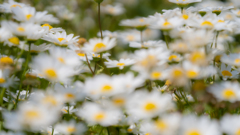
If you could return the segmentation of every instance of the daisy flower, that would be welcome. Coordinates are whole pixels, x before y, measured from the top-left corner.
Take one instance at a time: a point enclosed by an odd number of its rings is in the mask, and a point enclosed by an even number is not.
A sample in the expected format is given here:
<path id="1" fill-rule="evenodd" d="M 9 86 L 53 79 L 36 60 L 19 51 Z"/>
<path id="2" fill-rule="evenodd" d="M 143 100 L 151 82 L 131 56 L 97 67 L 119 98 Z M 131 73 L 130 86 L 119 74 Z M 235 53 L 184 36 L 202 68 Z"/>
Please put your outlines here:
<path id="1" fill-rule="evenodd" d="M 110 39 L 109 37 L 106 37 L 102 39 L 98 38 L 94 38 L 89 40 L 89 42 L 85 43 L 83 48 L 81 49 L 87 52 L 91 52 L 98 53 L 112 49 L 116 44 L 116 39 L 114 38 Z"/>
<path id="2" fill-rule="evenodd" d="M 55 123 L 59 116 L 56 110 L 54 109 L 48 109 L 47 107 L 34 103 L 30 103 L 27 102 L 20 104 L 18 109 L 17 112 L 5 113 L 4 112 L 4 117 L 6 121 L 5 120 L 7 129 L 18 130 L 27 130 L 38 131 L 42 128 L 40 127 L 46 127 Z M 14 119 L 14 123 L 13 121 Z"/>
<path id="3" fill-rule="evenodd" d="M 65 49 L 58 47 L 51 47 L 49 50 L 50 56 L 55 59 L 59 62 L 64 65 L 69 66 L 73 68 L 80 66 L 82 64 L 81 61 L 79 61 L 78 55 L 77 55 L 71 51 L 67 49 Z"/>
<path id="4" fill-rule="evenodd" d="M 213 120 L 211 120 L 206 116 L 196 117 L 198 116 L 193 115 L 189 115 L 184 117 L 181 123 L 181 126 L 180 133 L 184 135 L 216 135 L 221 135 L 221 134 L 217 121 Z"/>
<path id="5" fill-rule="evenodd" d="M 73 135 L 71 134 L 78 135 L 82 135 L 86 130 L 85 124 L 84 126 L 82 123 L 77 123 L 73 120 L 68 122 L 64 121 L 55 125 L 55 129 L 60 133 L 66 135 Z"/>
<path id="6" fill-rule="evenodd" d="M 3 70 L 0 70 L 0 86 L 6 88 L 11 87 L 9 86 L 14 86 L 14 84 L 20 79 L 15 78 L 17 77 L 11 76 L 10 75 L 10 71 L 7 69 Z M 2 57 L 0 60 L 1 62 Z"/>
<path id="7" fill-rule="evenodd" d="M 143 30 L 148 27 L 153 20 L 150 18 L 138 17 L 140 18 L 130 19 L 124 20 L 120 22 L 120 25 L 123 26 L 127 26 L 136 28 L 140 30 Z"/>
<path id="8" fill-rule="evenodd" d="M 54 93 L 54 91 L 50 89 L 46 89 L 48 90 L 44 92 L 44 91 L 37 90 L 32 92 L 30 96 L 29 101 L 37 103 L 39 103 L 44 106 L 49 107 L 49 109 L 58 109 L 62 108 L 63 104 L 64 106 L 64 101 L 62 100 L 63 96 L 62 95 L 58 93 Z"/>
<path id="9" fill-rule="evenodd" d="M 52 46 L 49 44 L 44 43 L 39 45 L 34 45 L 36 44 L 32 43 L 30 45 L 30 50 L 29 49 L 29 45 L 25 45 L 23 44 L 19 45 L 19 49 L 20 48 L 26 51 L 30 51 L 31 53 L 38 53 L 43 52 L 47 50 Z"/>
<path id="10" fill-rule="evenodd" d="M 155 48 L 159 47 L 162 48 L 167 49 L 166 43 L 164 41 L 160 40 L 158 41 L 147 41 L 142 43 L 138 42 L 130 42 L 129 46 L 135 48 Z"/>
<path id="11" fill-rule="evenodd" d="M 99 124 L 103 126 L 108 126 L 117 124 L 122 115 L 120 111 L 118 109 L 114 108 L 104 108 L 99 105 L 95 103 L 85 102 L 82 107 L 79 111 L 78 115 L 86 120 L 89 124 L 93 125 L 95 124 Z"/>
<path id="12" fill-rule="evenodd" d="M 226 82 L 221 82 L 223 83 L 213 85 L 209 88 L 208 92 L 212 93 L 219 101 L 227 101 L 232 102 L 232 103 L 240 100 L 240 88 L 238 83 Z"/>
<path id="13" fill-rule="evenodd" d="M 105 64 L 108 68 L 119 67 L 120 70 L 121 68 L 121 70 L 126 66 L 127 66 L 131 65 L 135 63 L 135 61 L 131 59 L 120 59 L 119 61 L 113 60 L 108 59 L 108 62 L 104 62 Z"/>
<path id="14" fill-rule="evenodd" d="M 39 55 L 33 59 L 33 63 L 30 64 L 30 65 L 34 72 L 35 73 L 40 77 L 42 77 L 54 82 L 59 82 L 66 83 L 69 81 L 70 77 L 74 75 L 75 73 L 71 67 L 65 65 L 60 63 L 60 62 L 53 58 L 45 54 L 41 54 Z"/>
<path id="15" fill-rule="evenodd" d="M 174 17 L 169 19 L 166 19 L 162 17 L 161 18 L 157 18 L 157 20 L 155 20 L 155 21 L 151 23 L 150 28 L 155 29 L 160 29 L 166 31 L 171 30 L 175 28 L 179 27 L 183 25 L 183 19 L 182 19 L 178 17 Z"/>
<path id="16" fill-rule="evenodd" d="M 136 30 L 127 30 L 123 32 L 121 32 L 119 33 L 118 37 L 122 43 L 123 41 L 124 44 L 128 44 L 130 42 L 136 41 L 140 41 L 141 40 L 140 36 L 140 32 Z"/>
<path id="17" fill-rule="evenodd" d="M 108 14 L 115 16 L 123 14 L 125 11 L 125 10 L 121 3 L 118 3 L 114 5 L 110 5 L 102 6 L 103 11 L 102 9 L 102 11 L 103 13 Z"/>
<path id="18" fill-rule="evenodd" d="M 240 76 L 238 76 L 239 72 L 237 71 L 232 71 L 232 67 L 230 66 L 225 66 L 227 65 L 223 63 L 221 64 L 221 68 L 220 75 L 224 78 L 222 79 L 226 81 L 229 77 L 229 79 L 236 79 Z"/>
<path id="19" fill-rule="evenodd" d="M 104 31 L 102 31 L 102 33 L 104 37 L 117 38 L 118 36 L 118 32 L 113 32 L 106 30 Z M 101 33 L 99 31 L 97 35 L 99 36 L 97 37 L 101 37 Z"/>
<path id="20" fill-rule="evenodd" d="M 118 94 L 123 93 L 124 89 L 124 85 L 121 85 L 123 84 L 119 82 L 123 82 L 123 81 L 122 77 L 116 76 L 111 77 L 104 75 L 99 75 L 92 78 L 90 78 L 86 79 L 85 84 L 84 93 L 85 93 L 90 97 L 94 99 L 97 99 L 101 97 L 102 96 L 109 97 Z"/>
<path id="21" fill-rule="evenodd" d="M 224 54 L 221 58 L 221 62 L 229 65 L 236 66 L 240 66 L 240 54 L 230 54 L 228 55 Z"/>
<path id="22" fill-rule="evenodd" d="M 135 53 L 134 58 L 136 62 L 132 68 L 132 69 L 137 70 L 137 71 L 148 70 L 158 65 L 162 65 L 166 63 L 169 56 L 169 52 L 162 48 L 151 48 L 147 50 L 144 49 L 135 51 Z"/>
<path id="23" fill-rule="evenodd" d="M 178 113 L 174 114 L 170 114 L 161 116 L 155 121 L 145 122 L 141 123 L 140 128 L 140 132 L 145 133 L 146 135 L 146 133 L 163 135 L 175 135 L 180 125 L 179 123 L 180 123 L 181 118 L 180 114 L 176 114 Z"/>
<path id="24" fill-rule="evenodd" d="M 79 36 L 74 37 L 73 38 L 74 34 L 67 35 L 65 31 L 61 32 L 51 33 L 49 33 L 46 35 L 44 35 L 42 39 L 50 42 L 53 43 L 58 46 L 66 46 L 71 45 L 75 43 L 77 43 Z"/>
<path id="25" fill-rule="evenodd" d="M 224 133 L 226 133 L 230 135 L 236 135 L 240 134 L 240 126 L 239 122 L 240 118 L 239 115 L 234 114 L 236 115 L 231 114 L 231 115 L 229 114 L 224 115 L 221 119 L 220 123 L 221 125 L 221 129 L 222 129 Z"/>
<path id="26" fill-rule="evenodd" d="M 33 22 L 34 20 L 34 16 L 36 12 L 36 9 L 33 7 L 21 7 L 17 6 L 13 8 L 12 7 L 12 11 L 14 15 L 13 18 L 19 21 L 20 21 L 24 22 L 29 21 Z"/>
<path id="27" fill-rule="evenodd" d="M 8 3 L 4 3 L 0 6 L 2 6 L 3 9 L 4 7 L 4 12 L 9 13 L 11 13 L 12 12 L 12 8 L 18 7 L 23 8 L 28 6 L 22 3 L 15 2 L 14 0 L 8 0 Z"/>
<path id="28" fill-rule="evenodd" d="M 161 93 L 157 91 L 152 91 L 151 93 L 145 92 L 147 91 L 136 91 L 127 102 L 127 112 L 132 119 L 136 120 L 152 118 L 170 109 L 174 106 L 173 105 L 172 100 L 170 95 L 162 94 Z"/>

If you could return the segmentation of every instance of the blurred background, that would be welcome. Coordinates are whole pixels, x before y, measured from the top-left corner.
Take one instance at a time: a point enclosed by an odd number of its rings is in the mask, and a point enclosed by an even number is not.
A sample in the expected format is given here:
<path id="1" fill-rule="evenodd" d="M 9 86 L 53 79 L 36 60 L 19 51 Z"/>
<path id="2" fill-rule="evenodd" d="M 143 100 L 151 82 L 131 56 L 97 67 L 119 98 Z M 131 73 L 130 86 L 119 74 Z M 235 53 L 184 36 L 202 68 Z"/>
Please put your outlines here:
<path id="1" fill-rule="evenodd" d="M 52 26 L 56 27 L 61 27 L 65 29 L 69 34 L 74 33 L 75 35 L 79 35 L 87 39 L 97 36 L 98 31 L 97 12 L 97 4 L 92 0 L 15 0 L 19 2 L 27 3 L 32 6 L 36 7 L 37 10 L 40 11 L 46 10 L 53 14 L 61 20 L 60 23 Z M 164 9 L 168 9 L 176 7 L 176 5 L 172 3 L 168 2 L 168 0 L 106 0 L 101 4 L 104 11 L 104 6 L 109 5 L 115 5 L 120 4 L 126 12 L 122 14 L 118 15 L 114 15 L 102 13 L 101 15 L 101 19 L 103 30 L 115 31 L 125 29 L 118 25 L 120 21 L 124 19 L 128 19 L 136 17 L 141 16 L 145 17 L 149 15 L 152 15 L 157 12 L 161 12 Z M 205 2 L 200 6 L 206 6 L 227 4 L 232 5 L 238 3 L 240 4 L 240 0 L 202 0 Z M 0 0 L 0 4 L 1 3 L 8 0 Z"/>

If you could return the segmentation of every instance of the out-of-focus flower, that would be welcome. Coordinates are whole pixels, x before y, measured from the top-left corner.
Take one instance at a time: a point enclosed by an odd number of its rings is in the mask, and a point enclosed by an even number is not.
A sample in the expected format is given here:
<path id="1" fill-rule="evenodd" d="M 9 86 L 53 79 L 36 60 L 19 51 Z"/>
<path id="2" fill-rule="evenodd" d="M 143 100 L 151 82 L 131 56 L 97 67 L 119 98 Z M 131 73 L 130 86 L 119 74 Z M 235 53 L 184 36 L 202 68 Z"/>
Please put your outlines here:
<path id="1" fill-rule="evenodd" d="M 106 64 L 108 68 L 119 67 L 119 69 L 123 69 L 126 65 L 127 66 L 131 65 L 135 63 L 135 61 L 131 59 L 120 59 L 119 61 L 113 60 L 108 59 L 108 60 L 109 61 L 104 63 Z"/>

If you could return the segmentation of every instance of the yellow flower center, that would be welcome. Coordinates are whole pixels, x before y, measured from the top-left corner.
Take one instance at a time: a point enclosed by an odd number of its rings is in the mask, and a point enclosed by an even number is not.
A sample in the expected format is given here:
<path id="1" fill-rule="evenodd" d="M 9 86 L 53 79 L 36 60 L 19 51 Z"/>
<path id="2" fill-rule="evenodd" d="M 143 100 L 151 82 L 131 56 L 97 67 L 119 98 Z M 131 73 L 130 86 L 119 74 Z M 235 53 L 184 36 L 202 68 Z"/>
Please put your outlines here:
<path id="1" fill-rule="evenodd" d="M 235 134 L 236 135 L 240 135 L 240 130 L 239 128 Z"/>
<path id="2" fill-rule="evenodd" d="M 170 85 L 171 85 L 170 79 L 169 81 L 168 79 L 165 83 L 165 85 L 169 86 Z"/>
<path id="3" fill-rule="evenodd" d="M 231 89 L 225 89 L 223 92 L 223 97 L 227 99 L 235 98 L 236 97 L 236 93 Z"/>
<path id="4" fill-rule="evenodd" d="M 240 63 L 240 58 L 236 59 L 235 58 L 235 62 L 236 64 Z"/>
<path id="5" fill-rule="evenodd" d="M 222 55 L 217 55 L 215 58 L 215 60 L 216 62 L 220 62 Z"/>
<path id="6" fill-rule="evenodd" d="M 186 134 L 189 135 L 200 135 L 202 134 L 198 131 L 192 130 L 194 131 L 190 131 Z"/>
<path id="7" fill-rule="evenodd" d="M 67 93 L 66 95 L 65 93 L 65 97 L 68 99 L 71 99 L 76 98 L 74 97 L 76 96 L 71 93 Z"/>
<path id="8" fill-rule="evenodd" d="M 192 54 L 191 53 L 190 60 L 191 62 L 196 63 L 200 61 L 205 60 L 205 54 L 200 52 L 196 52 Z"/>
<path id="9" fill-rule="evenodd" d="M 113 14 L 115 11 L 115 9 L 113 8 L 109 8 L 109 12 Z"/>
<path id="10" fill-rule="evenodd" d="M 147 133 L 144 135 L 153 135 L 151 133 Z"/>
<path id="11" fill-rule="evenodd" d="M 125 102 L 125 100 L 121 98 L 116 98 L 118 99 L 113 99 L 113 103 L 118 106 L 120 106 L 124 104 Z"/>
<path id="12" fill-rule="evenodd" d="M 18 45 L 19 45 L 20 40 L 18 39 L 20 38 L 14 37 L 10 38 L 9 37 L 8 41 L 13 44 Z"/>
<path id="13" fill-rule="evenodd" d="M 189 78 L 194 78 L 198 76 L 198 73 L 195 71 L 191 70 L 187 72 L 188 79 Z"/>
<path id="14" fill-rule="evenodd" d="M 183 16 L 182 14 L 182 18 L 186 20 L 190 17 L 189 16 L 185 14 Z"/>
<path id="15" fill-rule="evenodd" d="M 62 109 L 62 112 L 63 110 L 66 114 L 67 113 L 69 112 L 65 109 Z"/>
<path id="16" fill-rule="evenodd" d="M 105 114 L 101 112 L 99 113 L 97 113 L 94 118 L 96 121 L 100 121 L 104 119 L 105 118 Z"/>
<path id="17" fill-rule="evenodd" d="M 19 5 L 17 4 L 12 5 L 10 8 L 17 7 L 23 8 Z"/>
<path id="18" fill-rule="evenodd" d="M 144 22 L 146 20 L 142 19 L 139 19 L 139 22 Z"/>
<path id="19" fill-rule="evenodd" d="M 57 74 L 55 70 L 53 69 L 48 69 L 44 71 L 46 72 L 45 73 L 48 78 L 52 78 L 53 79 L 57 77 Z"/>
<path id="20" fill-rule="evenodd" d="M 117 66 L 124 66 L 126 64 L 124 63 L 117 63 Z"/>
<path id="21" fill-rule="evenodd" d="M 132 35 L 129 35 L 126 37 L 128 41 L 134 41 L 135 39 L 136 38 Z"/>
<path id="22" fill-rule="evenodd" d="M 161 130 L 165 130 L 167 128 L 167 124 L 163 121 L 162 120 L 158 120 L 155 124 L 156 124 L 157 128 Z"/>
<path id="23" fill-rule="evenodd" d="M 23 27 L 19 27 L 18 26 L 17 31 L 21 32 L 25 32 L 25 29 Z"/>
<path id="24" fill-rule="evenodd" d="M 164 28 L 165 27 L 166 27 L 173 24 L 169 23 L 171 22 L 166 21 L 163 23 Z"/>
<path id="25" fill-rule="evenodd" d="M 34 16 L 31 14 L 27 14 L 26 17 L 27 21 L 28 20 Z"/>
<path id="26" fill-rule="evenodd" d="M 170 56 L 169 57 L 169 61 L 172 61 L 177 59 L 179 57 L 176 55 L 172 55 Z"/>
<path id="27" fill-rule="evenodd" d="M 93 51 L 95 52 L 100 50 L 106 48 L 106 45 L 103 43 L 97 43 L 94 47 Z"/>
<path id="28" fill-rule="evenodd" d="M 26 112 L 25 117 L 28 119 L 35 119 L 40 117 L 40 115 L 38 111 L 34 110 L 30 110 Z"/>
<path id="29" fill-rule="evenodd" d="M 183 71 L 179 69 L 175 69 L 173 72 L 173 76 L 176 78 L 178 78 L 182 76 L 183 76 Z"/>
<path id="30" fill-rule="evenodd" d="M 77 55 L 81 57 L 85 57 L 85 54 L 83 53 L 77 53 Z"/>
<path id="31" fill-rule="evenodd" d="M 162 73 L 161 75 L 161 72 L 156 71 L 151 73 L 151 78 L 155 79 L 159 79 L 157 78 L 161 77 Z"/>
<path id="32" fill-rule="evenodd" d="M 187 47 L 187 45 L 183 43 L 179 43 L 178 46 L 178 47 L 182 49 L 186 49 Z"/>
<path id="33" fill-rule="evenodd" d="M 6 80 L 4 78 L 0 78 L 0 84 L 2 84 L 6 82 Z"/>
<path id="34" fill-rule="evenodd" d="M 76 128 L 74 127 L 68 127 L 67 130 L 69 133 L 72 133 L 76 131 Z"/>
<path id="35" fill-rule="evenodd" d="M 50 31 L 53 27 L 47 23 L 45 24 L 43 24 L 42 27 L 49 27 L 49 29 Z"/>
<path id="36" fill-rule="evenodd" d="M 103 92 L 109 92 L 113 90 L 112 86 L 110 85 L 104 85 L 101 90 Z"/>
<path id="37" fill-rule="evenodd" d="M 2 57 L 1 59 L 0 57 L 0 62 L 6 64 L 12 64 L 13 63 L 13 59 L 9 57 Z"/>
<path id="38" fill-rule="evenodd" d="M 202 22 L 201 26 L 206 26 L 213 27 L 214 26 L 213 23 L 212 23 L 209 21 L 205 21 L 203 22 Z"/>
<path id="39" fill-rule="evenodd" d="M 65 63 L 65 60 L 61 57 L 58 58 L 58 59 L 61 63 Z"/>
<path id="40" fill-rule="evenodd" d="M 227 70 L 224 70 L 221 72 L 224 77 L 229 76 L 231 77 L 232 75 L 232 73 Z"/>
<path id="41" fill-rule="evenodd" d="M 56 99 L 52 96 L 46 96 L 43 100 L 44 103 L 49 103 L 55 106 L 57 105 L 57 103 Z"/>
<path id="42" fill-rule="evenodd" d="M 226 21 L 222 20 L 218 20 L 219 23 L 224 23 Z"/>
<path id="43" fill-rule="evenodd" d="M 156 108 L 157 110 L 157 108 L 156 104 L 155 104 L 151 102 L 150 102 L 148 103 L 144 106 L 144 109 L 149 112 L 150 111 L 154 111 Z"/>
<path id="44" fill-rule="evenodd" d="M 64 38 L 58 38 L 58 41 L 61 42 L 66 39 Z"/>

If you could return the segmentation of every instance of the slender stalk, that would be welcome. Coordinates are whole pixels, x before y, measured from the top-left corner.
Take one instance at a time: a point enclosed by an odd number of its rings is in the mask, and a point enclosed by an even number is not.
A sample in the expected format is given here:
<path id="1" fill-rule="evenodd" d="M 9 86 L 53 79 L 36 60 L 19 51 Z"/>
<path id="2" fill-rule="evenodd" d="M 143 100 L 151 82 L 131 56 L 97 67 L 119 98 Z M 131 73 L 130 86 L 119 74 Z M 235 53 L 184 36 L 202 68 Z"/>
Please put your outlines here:
<path id="1" fill-rule="evenodd" d="M 143 31 L 141 29 L 140 33 L 140 37 L 141 43 L 143 46 Z"/>
<path id="2" fill-rule="evenodd" d="M 22 74 L 20 81 L 19 91 L 17 96 L 16 103 L 14 108 L 16 108 L 18 103 L 19 97 L 22 90 L 22 83 L 25 73 L 27 70 L 29 61 L 31 57 L 31 51 L 30 53 L 31 48 L 31 44 L 29 44 L 28 52 L 28 56 L 25 64 L 25 67 Z"/>
<path id="3" fill-rule="evenodd" d="M 215 44 L 215 50 L 217 47 L 217 43 L 219 32 L 216 33 Z"/>
<path id="4" fill-rule="evenodd" d="M 87 54 L 85 54 L 86 59 L 88 66 L 90 70 L 94 77 L 95 74 L 91 67 L 87 57 Z"/>
<path id="5" fill-rule="evenodd" d="M 51 135 L 55 134 L 54 133 L 54 127 L 52 125 L 52 134 Z"/>
<path id="6" fill-rule="evenodd" d="M 165 32 L 163 33 L 166 44 L 168 49 L 169 49 L 169 43 L 167 37 L 167 33 Z"/>
<path id="7" fill-rule="evenodd" d="M 219 32 L 219 31 L 216 32 L 215 43 L 215 49 L 217 49 L 217 43 Z M 216 64 L 215 62 L 215 59 L 213 59 L 213 64 L 214 68 Z M 215 75 L 213 75 L 213 81 L 215 81 Z"/>
<path id="8" fill-rule="evenodd" d="M 26 101 L 28 93 L 30 94 L 29 86 L 28 84 L 26 91 L 25 99 Z"/>
<path id="9" fill-rule="evenodd" d="M 101 11 L 100 6 L 101 8 L 100 3 L 98 3 L 98 17 L 99 27 L 101 35 L 101 39 L 103 39 L 102 29 L 101 24 L 100 11 Z"/>
<path id="10" fill-rule="evenodd" d="M 4 105 L 3 104 L 4 92 L 5 94 L 6 88 L 2 88 L 1 94 L 0 97 L 0 106 Z"/>

